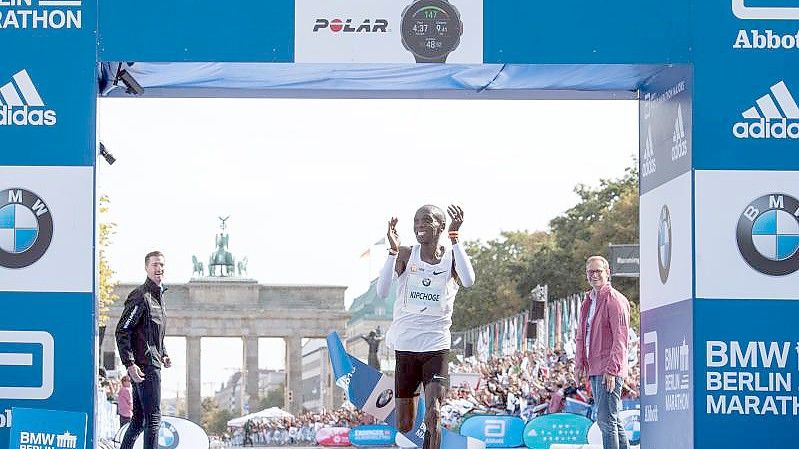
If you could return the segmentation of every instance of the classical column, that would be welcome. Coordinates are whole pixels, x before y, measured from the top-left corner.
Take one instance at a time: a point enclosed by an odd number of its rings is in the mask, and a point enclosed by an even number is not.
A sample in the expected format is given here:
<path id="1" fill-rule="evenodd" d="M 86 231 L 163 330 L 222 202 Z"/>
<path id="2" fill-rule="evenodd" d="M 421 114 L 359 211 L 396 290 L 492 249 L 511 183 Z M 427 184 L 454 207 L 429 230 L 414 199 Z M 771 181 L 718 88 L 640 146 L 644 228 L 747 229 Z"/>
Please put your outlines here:
<path id="1" fill-rule="evenodd" d="M 251 413 L 256 412 L 259 401 L 259 369 L 258 346 L 259 341 L 257 336 L 247 336 L 242 338 L 244 339 L 244 359 L 243 363 L 246 375 L 245 380 L 245 391 L 249 398 L 249 409 Z"/>
<path id="2" fill-rule="evenodd" d="M 302 391 L 302 352 L 301 337 L 293 336 L 284 338 L 286 345 L 286 389 L 285 404 L 289 412 L 296 415 L 301 411 L 302 407 L 301 399 Z"/>
<path id="3" fill-rule="evenodd" d="M 201 336 L 186 336 L 186 378 L 187 392 L 186 399 L 187 403 L 188 419 L 200 425 L 202 416 L 201 395 Z"/>

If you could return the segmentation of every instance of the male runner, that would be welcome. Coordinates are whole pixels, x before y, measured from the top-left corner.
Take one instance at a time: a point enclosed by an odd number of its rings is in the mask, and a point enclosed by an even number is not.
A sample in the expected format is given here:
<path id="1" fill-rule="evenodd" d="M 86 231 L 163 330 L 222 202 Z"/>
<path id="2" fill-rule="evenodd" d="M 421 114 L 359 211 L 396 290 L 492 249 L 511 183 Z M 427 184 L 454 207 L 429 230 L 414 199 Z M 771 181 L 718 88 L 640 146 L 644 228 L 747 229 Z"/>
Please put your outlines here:
<path id="1" fill-rule="evenodd" d="M 393 216 L 388 224 L 389 255 L 378 279 L 377 292 L 381 298 L 387 297 L 393 280 L 398 280 L 397 299 L 394 306 L 393 321 L 386 337 L 388 345 L 395 350 L 396 365 L 395 386 L 398 430 L 404 434 L 413 429 L 417 391 L 421 383 L 424 389 L 426 410 L 423 426 L 425 432 L 423 449 L 439 449 L 441 441 L 440 408 L 448 382 L 448 355 L 451 344 L 451 328 L 454 300 L 460 284 L 468 288 L 474 284 L 475 274 L 465 250 L 458 242 L 459 229 L 463 222 L 463 209 L 451 204 L 447 210 L 451 220 L 448 233 L 453 248 L 447 249 L 438 243 L 446 225 L 446 219 L 442 210 L 436 206 L 426 205 L 418 209 L 414 217 L 414 230 L 418 244 L 411 247 L 401 246 L 396 228 L 397 218 Z"/>

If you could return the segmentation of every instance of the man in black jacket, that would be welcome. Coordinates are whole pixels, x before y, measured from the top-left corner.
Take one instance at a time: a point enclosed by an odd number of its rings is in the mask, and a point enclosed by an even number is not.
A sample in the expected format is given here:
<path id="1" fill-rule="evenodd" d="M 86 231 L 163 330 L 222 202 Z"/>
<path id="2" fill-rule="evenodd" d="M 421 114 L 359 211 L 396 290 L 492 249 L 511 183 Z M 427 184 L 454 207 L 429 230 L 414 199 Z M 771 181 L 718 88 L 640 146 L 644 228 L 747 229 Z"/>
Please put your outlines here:
<path id="1" fill-rule="evenodd" d="M 158 432 L 160 425 L 161 367 L 170 368 L 171 361 L 165 350 L 164 343 L 166 316 L 162 293 L 166 290 L 161 283 L 164 272 L 164 256 L 160 251 L 154 251 L 145 256 L 146 281 L 130 293 L 125 303 L 125 307 L 116 329 L 116 339 L 120 356 L 133 383 L 133 415 L 120 449 L 132 449 L 133 444 L 140 433 L 144 431 L 144 449 L 158 449 Z"/>

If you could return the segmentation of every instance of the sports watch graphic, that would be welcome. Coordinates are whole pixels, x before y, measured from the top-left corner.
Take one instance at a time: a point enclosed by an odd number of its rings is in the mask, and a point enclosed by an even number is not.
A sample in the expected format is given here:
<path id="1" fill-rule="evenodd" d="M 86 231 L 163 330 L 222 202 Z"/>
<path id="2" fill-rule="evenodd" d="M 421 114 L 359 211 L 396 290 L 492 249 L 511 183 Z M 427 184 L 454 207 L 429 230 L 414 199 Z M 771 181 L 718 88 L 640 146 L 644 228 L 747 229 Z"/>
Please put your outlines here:
<path id="1" fill-rule="evenodd" d="M 401 17 L 401 36 L 403 46 L 412 53 L 417 63 L 445 63 L 448 55 L 458 47 L 463 30 L 463 23 L 457 9 L 446 0 L 417 0 L 405 8 Z"/>

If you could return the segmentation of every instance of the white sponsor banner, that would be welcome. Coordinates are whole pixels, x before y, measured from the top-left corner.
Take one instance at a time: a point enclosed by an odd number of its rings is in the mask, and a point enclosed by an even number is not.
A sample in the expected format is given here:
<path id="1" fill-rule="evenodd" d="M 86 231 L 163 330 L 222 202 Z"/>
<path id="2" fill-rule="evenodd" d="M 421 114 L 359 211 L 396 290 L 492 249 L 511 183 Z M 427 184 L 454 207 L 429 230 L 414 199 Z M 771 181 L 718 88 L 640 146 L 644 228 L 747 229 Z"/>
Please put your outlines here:
<path id="1" fill-rule="evenodd" d="M 696 238 L 696 297 L 702 298 L 769 299 L 799 299 L 799 218 L 797 210 L 799 198 L 799 172 L 767 171 L 697 171 L 695 184 Z"/>
<path id="2" fill-rule="evenodd" d="M 470 64 L 481 64 L 483 60 L 483 0 L 419 0 L 414 2 L 403 0 L 296 0 L 295 5 L 295 63 L 397 63 L 440 62 Z"/>
<path id="3" fill-rule="evenodd" d="M 0 171 L 0 291 L 60 292 L 93 292 L 94 254 L 94 167 L 41 167 L 1 166 Z"/>
<path id="4" fill-rule="evenodd" d="M 641 310 L 648 310 L 692 298 L 692 250 L 691 173 L 688 172 L 642 195 L 640 199 L 640 258 Z"/>

